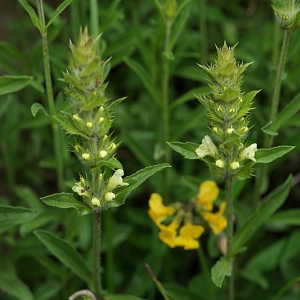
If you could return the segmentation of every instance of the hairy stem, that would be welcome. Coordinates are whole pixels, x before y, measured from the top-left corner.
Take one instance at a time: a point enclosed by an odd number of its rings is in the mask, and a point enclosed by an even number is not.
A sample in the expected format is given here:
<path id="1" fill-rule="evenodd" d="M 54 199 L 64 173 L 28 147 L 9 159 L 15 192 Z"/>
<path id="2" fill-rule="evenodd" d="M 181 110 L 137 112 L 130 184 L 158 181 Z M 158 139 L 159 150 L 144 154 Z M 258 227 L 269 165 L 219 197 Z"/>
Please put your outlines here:
<path id="1" fill-rule="evenodd" d="M 226 255 L 228 259 L 231 263 L 231 275 L 229 279 L 229 300 L 233 300 L 235 299 L 234 292 L 234 267 L 233 246 L 233 208 L 232 187 L 232 177 L 231 175 L 227 175 L 226 180 L 226 201 L 227 223 L 227 253 Z"/>
<path id="2" fill-rule="evenodd" d="M 53 94 L 53 90 L 51 78 L 51 71 L 49 53 L 48 43 L 47 36 L 47 31 L 46 29 L 41 32 L 42 38 L 43 55 L 44 69 L 46 90 L 48 103 L 50 114 L 52 116 L 56 115 L 56 111 Z M 63 164 L 63 158 L 61 153 L 60 145 L 59 128 L 57 123 L 52 119 L 51 125 L 53 134 L 55 157 L 56 167 L 56 171 L 58 183 L 58 187 L 59 191 L 64 191 Z M 45 22 L 43 4 L 43 0 L 36 0 L 38 12 L 39 17 L 42 23 L 42 27 L 45 28 Z"/>
<path id="3" fill-rule="evenodd" d="M 94 221 L 93 242 L 93 247 L 94 267 L 94 279 L 95 293 L 97 300 L 101 299 L 102 290 L 101 275 L 101 210 L 97 211 L 94 211 Z"/>

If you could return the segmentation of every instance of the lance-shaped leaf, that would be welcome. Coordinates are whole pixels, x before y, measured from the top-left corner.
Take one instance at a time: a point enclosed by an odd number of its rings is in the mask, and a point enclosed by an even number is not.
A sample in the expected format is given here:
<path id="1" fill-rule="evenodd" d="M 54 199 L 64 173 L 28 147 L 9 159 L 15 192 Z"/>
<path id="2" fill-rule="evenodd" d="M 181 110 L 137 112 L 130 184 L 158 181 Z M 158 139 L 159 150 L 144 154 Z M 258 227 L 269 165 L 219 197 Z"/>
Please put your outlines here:
<path id="1" fill-rule="evenodd" d="M 199 158 L 195 152 L 196 150 L 199 146 L 199 144 L 192 143 L 188 142 L 184 143 L 178 142 L 170 142 L 168 143 L 171 148 L 185 157 L 185 158 L 190 159 L 197 159 Z"/>
<path id="2" fill-rule="evenodd" d="M 80 216 L 86 215 L 92 212 L 92 210 L 89 206 L 84 203 L 80 202 L 74 198 L 73 194 L 67 193 L 57 193 L 52 195 L 51 195 L 41 198 L 42 201 L 46 204 L 50 206 L 58 207 L 59 208 L 75 208 Z"/>
<path id="3" fill-rule="evenodd" d="M 49 116 L 43 105 L 39 103 L 34 103 L 31 107 L 31 114 L 35 117 L 38 111 L 41 110 L 43 111 L 46 116 Z"/>
<path id="4" fill-rule="evenodd" d="M 47 24 L 46 27 L 47 28 L 51 25 L 60 14 L 64 11 L 66 7 L 70 5 L 74 0 L 65 0 L 64 2 L 60 4 L 54 12 Z"/>
<path id="5" fill-rule="evenodd" d="M 25 87 L 32 81 L 33 77 L 29 76 L 13 76 L 5 75 L 0 77 L 0 96 L 3 95 L 10 93 L 16 92 L 24 88 Z"/>
<path id="6" fill-rule="evenodd" d="M 125 178 L 124 177 L 124 182 L 129 184 L 126 186 L 121 187 L 116 190 L 116 196 L 114 200 L 106 202 L 105 207 L 105 208 L 116 207 L 117 207 L 124 204 L 126 198 L 130 192 L 136 188 L 141 184 L 148 178 L 158 172 L 164 169 L 164 168 L 171 167 L 169 164 L 165 163 L 161 164 L 148 167 L 145 168 L 140 170 L 132 175 Z"/>
<path id="7" fill-rule="evenodd" d="M 88 136 L 83 133 L 76 128 L 69 119 L 65 116 L 54 116 L 54 117 L 62 126 L 65 131 L 69 134 L 74 135 L 78 135 L 82 136 L 87 139 L 88 139 Z"/>
<path id="8" fill-rule="evenodd" d="M 224 281 L 225 276 L 230 276 L 232 271 L 232 265 L 228 259 L 224 257 L 221 258 L 221 259 L 217 261 L 217 262 L 213 267 L 211 271 L 211 277 L 216 286 L 221 287 L 222 285 L 223 279 Z"/>
<path id="9" fill-rule="evenodd" d="M 245 244 L 253 235 L 257 231 L 259 227 L 263 225 L 278 208 L 283 204 L 289 193 L 293 177 L 290 175 L 284 183 L 276 190 L 269 194 L 267 198 L 258 209 L 253 212 L 241 227 L 237 230 L 234 241 L 234 252 L 238 253 Z"/>
<path id="10" fill-rule="evenodd" d="M 40 20 L 34 10 L 28 3 L 26 0 L 18 0 L 19 2 L 27 12 L 29 15 L 34 26 L 39 29 L 40 33 L 43 33 L 44 29 L 42 22 Z"/>
<path id="11" fill-rule="evenodd" d="M 256 164 L 259 163 L 269 163 L 275 160 L 280 157 L 281 157 L 295 148 L 294 146 L 276 146 L 278 147 L 268 148 L 262 148 L 257 150 L 255 154 Z"/>
<path id="12" fill-rule="evenodd" d="M 88 284 L 93 286 L 93 279 L 92 272 L 85 261 L 80 254 L 79 254 L 71 243 L 59 237 L 48 231 L 44 230 L 35 230 L 34 233 L 38 238 L 52 254 L 66 266 L 71 269 L 74 273 Z"/>
<path id="13" fill-rule="evenodd" d="M 16 207 L 4 205 L 0 205 L 0 233 L 14 226 L 25 223 L 25 222 L 29 221 L 35 217 L 36 213 L 37 212 L 31 209 L 20 207 Z"/>

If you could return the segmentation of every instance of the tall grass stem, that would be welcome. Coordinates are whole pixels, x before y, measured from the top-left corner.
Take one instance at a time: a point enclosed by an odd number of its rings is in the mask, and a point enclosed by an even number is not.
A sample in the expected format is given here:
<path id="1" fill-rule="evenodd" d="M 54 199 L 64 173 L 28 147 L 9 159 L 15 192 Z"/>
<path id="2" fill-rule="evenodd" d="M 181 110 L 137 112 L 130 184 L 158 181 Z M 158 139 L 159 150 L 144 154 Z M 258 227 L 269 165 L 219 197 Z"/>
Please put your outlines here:
<path id="1" fill-rule="evenodd" d="M 273 130 L 274 123 L 277 118 L 278 109 L 279 105 L 280 95 L 282 80 L 289 44 L 292 32 L 292 30 L 285 29 L 283 41 L 277 70 L 276 77 L 274 84 L 271 106 L 270 116 L 269 120 L 272 122 L 271 126 L 271 130 Z M 265 181 L 267 175 L 268 165 L 264 163 L 258 170 L 256 180 L 253 197 L 254 203 L 257 205 L 261 195 L 263 191 L 263 185 Z M 274 135 L 266 135 L 265 142 L 265 147 L 267 148 L 272 147 L 274 139 Z"/>
<path id="2" fill-rule="evenodd" d="M 50 63 L 48 42 L 47 35 L 47 28 L 41 32 L 42 37 L 43 57 L 44 68 L 46 91 L 47 97 L 50 114 L 52 116 L 56 115 L 56 111 L 53 94 L 53 90 L 51 78 L 51 70 Z M 60 141 L 59 128 L 57 123 L 52 119 L 51 125 L 53 134 L 54 146 L 56 167 L 56 171 L 59 191 L 64 191 L 64 182 L 63 169 L 64 171 L 62 152 L 60 148 Z M 43 0 L 36 0 L 37 8 L 38 10 L 38 14 L 44 29 L 45 27 L 45 22 L 43 4 Z"/>

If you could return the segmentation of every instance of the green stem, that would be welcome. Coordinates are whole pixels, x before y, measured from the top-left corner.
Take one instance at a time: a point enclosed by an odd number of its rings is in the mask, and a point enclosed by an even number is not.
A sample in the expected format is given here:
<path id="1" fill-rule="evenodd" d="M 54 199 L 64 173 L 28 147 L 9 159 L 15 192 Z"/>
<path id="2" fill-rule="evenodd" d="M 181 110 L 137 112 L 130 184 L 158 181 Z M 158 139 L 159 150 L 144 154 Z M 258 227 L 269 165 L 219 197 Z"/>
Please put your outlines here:
<path id="1" fill-rule="evenodd" d="M 97 300 L 101 299 L 102 290 L 101 275 L 101 210 L 97 211 L 94 211 L 94 220 L 93 241 L 93 247 L 94 267 L 94 281 L 95 293 Z"/>
<path id="2" fill-rule="evenodd" d="M 200 246 L 197 250 L 198 255 L 202 268 L 202 270 L 204 274 L 205 281 L 207 286 L 209 295 L 209 299 L 213 300 L 217 299 L 216 298 L 213 287 L 210 273 L 208 269 L 206 260 L 202 249 L 201 244 Z"/>
<path id="3" fill-rule="evenodd" d="M 169 139 L 169 58 L 165 57 L 163 57 L 163 64 L 162 69 L 163 75 L 162 86 L 163 108 L 163 119 L 164 140 L 165 144 Z M 172 50 L 170 48 L 169 50 L 170 39 L 172 24 L 172 20 L 167 19 L 166 24 L 166 32 L 165 39 L 164 52 L 167 53 Z M 165 147 L 165 162 L 169 163 L 170 161 L 170 157 L 171 151 L 170 147 L 166 144 Z"/>
<path id="4" fill-rule="evenodd" d="M 113 256 L 114 258 L 114 250 L 112 242 L 113 238 L 113 231 L 112 233 L 113 227 L 113 212 L 110 208 L 106 213 L 104 218 L 105 222 L 105 233 L 107 244 L 106 258 L 105 260 L 106 264 L 105 268 L 106 280 L 107 289 L 112 293 L 114 292 L 114 282 L 113 278 L 114 262 Z"/>
<path id="5" fill-rule="evenodd" d="M 272 121 L 271 130 L 277 117 L 279 103 L 281 86 L 285 63 L 289 45 L 289 42 L 291 37 L 292 31 L 287 29 L 285 29 L 284 33 L 284 37 L 281 52 L 278 67 L 276 78 L 275 82 L 273 95 L 272 99 L 271 108 L 270 121 Z M 268 134 L 269 140 L 269 144 L 267 144 L 267 148 L 272 146 L 274 136 L 269 136 Z"/>
<path id="6" fill-rule="evenodd" d="M 201 63 L 204 64 L 207 62 L 207 35 L 206 16 L 206 0 L 199 0 L 199 21 L 200 33 L 201 43 L 200 47 L 201 51 Z"/>
<path id="7" fill-rule="evenodd" d="M 284 33 L 284 37 L 283 41 L 279 60 L 273 92 L 271 107 L 270 116 L 270 120 L 272 123 L 270 128 L 274 131 L 274 123 L 276 120 L 278 111 L 280 95 L 281 86 L 283 73 L 290 40 L 292 32 L 291 30 L 285 29 Z M 267 174 L 268 167 L 267 164 L 263 164 L 258 170 L 255 185 L 253 197 L 254 202 L 257 206 L 257 204 L 263 191 L 263 185 L 265 181 Z M 266 135 L 265 143 L 265 147 L 268 148 L 272 147 L 274 139 L 274 136 Z"/>
<path id="8" fill-rule="evenodd" d="M 99 14 L 98 0 L 90 0 L 90 10 L 89 8 L 90 14 L 90 27 L 91 33 L 94 38 L 98 36 L 99 34 L 100 27 L 99 24 Z M 98 45 L 99 53 L 99 58 L 101 58 L 101 51 L 100 44 Z"/>
<path id="9" fill-rule="evenodd" d="M 36 0 L 38 12 L 39 17 L 42 23 L 42 26 L 44 29 L 41 33 L 42 37 L 43 55 L 44 69 L 46 89 L 47 96 L 50 115 L 52 116 L 56 115 L 56 111 L 53 94 L 53 90 L 51 78 L 51 73 L 49 53 L 48 43 L 47 36 L 47 29 L 45 29 L 45 20 L 44 16 L 43 1 L 41 0 Z M 58 124 L 52 119 L 51 125 L 53 134 L 55 157 L 57 178 L 58 182 L 58 187 L 59 191 L 64 191 L 63 164 L 63 160 L 62 153 L 60 147 L 60 141 Z"/>
<path id="10" fill-rule="evenodd" d="M 170 139 L 170 133 L 169 120 L 170 116 L 169 111 L 169 58 L 165 56 L 163 57 L 162 72 L 162 102 L 163 100 L 162 106 L 163 136 L 164 152 L 165 150 L 164 161 L 166 163 L 170 163 L 171 157 L 171 149 L 167 143 Z M 170 38 L 172 26 L 172 20 L 168 19 L 166 21 L 166 29 L 164 49 L 165 54 L 172 50 L 170 48 Z M 168 201 L 168 174 L 164 175 L 163 180 L 164 197 L 166 204 Z"/>
<path id="11" fill-rule="evenodd" d="M 233 246 L 233 208 L 232 187 L 232 177 L 231 175 L 227 175 L 226 180 L 226 201 L 227 223 L 227 229 L 226 227 L 227 233 L 227 252 L 226 256 L 227 258 L 231 263 L 231 275 L 229 279 L 229 300 L 233 300 L 235 299 L 234 290 L 234 267 Z"/>

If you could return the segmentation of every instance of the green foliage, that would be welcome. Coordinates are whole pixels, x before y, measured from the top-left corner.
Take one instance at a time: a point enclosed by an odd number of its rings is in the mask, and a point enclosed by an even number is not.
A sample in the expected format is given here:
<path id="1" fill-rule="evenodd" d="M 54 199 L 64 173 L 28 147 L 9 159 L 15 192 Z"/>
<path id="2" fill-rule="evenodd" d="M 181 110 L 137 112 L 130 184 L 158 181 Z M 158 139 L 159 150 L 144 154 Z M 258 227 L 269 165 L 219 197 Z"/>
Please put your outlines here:
<path id="1" fill-rule="evenodd" d="M 6 22 L 1 31 L 0 52 L 0 152 L 0 233 L 0 287 L 2 300 L 21 299 L 35 300 L 68 299 L 76 290 L 93 289 L 92 270 L 93 229 L 91 207 L 72 193 L 75 178 L 89 173 L 89 167 L 79 163 L 72 152 L 78 141 L 89 137 L 73 120 L 72 102 L 67 103 L 64 80 L 70 80 L 71 89 L 81 84 L 64 74 L 70 59 L 69 40 L 76 42 L 80 28 L 93 23 L 89 30 L 94 39 L 102 32 L 97 48 L 101 60 L 110 59 L 98 75 L 103 79 L 107 77 L 100 91 L 107 93 L 107 108 L 112 114 L 109 124 L 113 128 L 108 135 L 118 147 L 116 155 L 101 161 L 106 182 L 117 169 L 125 169 L 123 181 L 130 185 L 116 187 L 110 211 L 102 211 L 102 269 L 103 299 L 163 299 L 144 265 L 148 263 L 170 299 L 208 299 L 227 300 L 228 275 L 230 271 L 227 259 L 220 258 L 220 243 L 224 236 L 203 235 L 200 240 L 208 271 L 213 267 L 212 296 L 201 265 L 193 251 L 166 248 L 157 237 L 157 232 L 147 213 L 150 193 L 156 192 L 162 195 L 166 204 L 188 201 L 196 195 L 201 181 L 214 178 L 221 190 L 216 206 L 225 200 L 224 184 L 216 166 L 216 160 L 209 155 L 199 160 L 195 151 L 208 134 L 217 145 L 219 137 L 213 138 L 206 107 L 217 103 L 229 109 L 228 99 L 236 95 L 237 90 L 228 88 L 226 95 L 213 92 L 208 85 L 206 68 L 214 61 L 216 50 L 226 40 L 229 47 L 235 46 L 236 62 L 245 62 L 241 69 L 244 73 L 243 83 L 237 80 L 243 100 L 235 117 L 244 117 L 249 129 L 242 142 L 245 147 L 257 142 L 256 161 L 245 159 L 234 175 L 235 179 L 253 178 L 233 181 L 235 252 L 236 299 L 300 299 L 298 288 L 300 268 L 298 257 L 299 221 L 298 197 L 300 102 L 298 81 L 300 76 L 299 59 L 300 41 L 298 37 L 299 14 L 297 1 L 275 1 L 275 15 L 289 32 L 293 31 L 280 77 L 278 116 L 274 119 L 269 117 L 283 34 L 282 28 L 274 19 L 274 11 L 268 1 L 251 2 L 231 1 L 167 1 L 163 0 L 145 1 L 71 1 L 43 2 L 45 21 L 41 21 L 35 0 L 18 0 L 2 6 L 0 15 Z M 44 74 L 44 55 L 41 35 L 48 40 L 53 98 L 53 108 L 49 104 L 48 81 Z M 80 106 L 83 118 L 94 108 L 101 105 L 103 98 L 97 97 Z M 99 65 L 96 60 L 89 68 L 84 68 L 85 79 L 89 81 L 92 68 Z M 224 143 L 228 147 L 239 140 L 239 135 L 233 134 Z M 57 174 L 57 163 L 62 162 L 62 181 Z M 285 10 L 284 2 L 294 4 L 291 10 Z M 265 177 L 261 178 L 261 167 L 267 167 Z M 218 114 L 210 108 L 211 115 L 218 119 Z M 57 134 L 57 140 L 52 135 L 53 127 Z M 87 180 L 91 186 L 92 178 L 87 175 Z M 239 124 L 230 119 L 234 128 Z M 258 189 L 256 179 L 263 185 Z M 292 173 L 295 179 L 287 178 Z M 272 146 L 267 142 L 270 137 Z"/>

